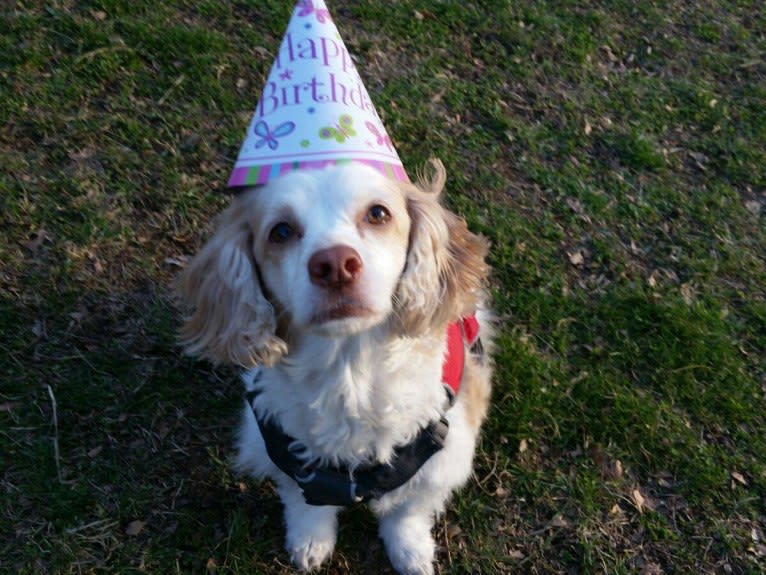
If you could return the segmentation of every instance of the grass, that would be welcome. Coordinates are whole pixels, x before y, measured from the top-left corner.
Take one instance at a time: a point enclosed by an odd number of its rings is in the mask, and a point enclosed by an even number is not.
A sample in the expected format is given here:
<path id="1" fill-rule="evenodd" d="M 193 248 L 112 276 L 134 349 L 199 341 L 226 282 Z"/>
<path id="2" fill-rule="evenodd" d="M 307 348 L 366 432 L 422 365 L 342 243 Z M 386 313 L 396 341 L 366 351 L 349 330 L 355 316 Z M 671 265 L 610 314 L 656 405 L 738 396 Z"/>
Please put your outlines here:
<path id="1" fill-rule="evenodd" d="M 441 156 L 451 173 L 448 203 L 492 241 L 493 298 L 502 319 L 493 407 L 477 457 L 475 479 L 457 497 L 437 527 L 440 573 L 763 573 L 766 562 L 766 14 L 757 2 L 423 2 L 337 2 L 330 7 L 402 157 L 412 173 L 431 155 Z M 271 488 L 233 475 L 228 464 L 241 391 L 233 372 L 183 358 L 174 342 L 179 318 L 169 295 L 173 276 L 209 233 L 211 219 L 227 202 L 221 192 L 289 15 L 290 2 L 29 1 L 0 8 L 0 344 L 0 445 L 4 499 L 0 515 L 0 571 L 11 573 L 288 573 L 278 499 Z M 390 572 L 371 517 L 364 509 L 350 509 L 343 514 L 338 551 L 324 573 Z"/>

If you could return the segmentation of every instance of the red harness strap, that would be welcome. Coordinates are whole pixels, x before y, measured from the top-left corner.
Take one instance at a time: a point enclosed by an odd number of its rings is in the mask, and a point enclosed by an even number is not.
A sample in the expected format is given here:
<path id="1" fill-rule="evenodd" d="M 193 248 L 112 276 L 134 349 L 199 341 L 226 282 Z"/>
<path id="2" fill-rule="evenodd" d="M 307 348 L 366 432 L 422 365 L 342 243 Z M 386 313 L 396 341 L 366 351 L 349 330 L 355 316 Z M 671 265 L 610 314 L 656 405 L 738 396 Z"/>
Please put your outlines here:
<path id="1" fill-rule="evenodd" d="M 465 359 L 465 349 L 466 345 L 470 348 L 477 342 L 479 335 L 479 324 L 474 314 L 448 325 L 447 332 L 447 349 L 443 363 L 442 376 L 442 382 L 449 387 L 456 397 L 459 390 L 461 382 Z"/>

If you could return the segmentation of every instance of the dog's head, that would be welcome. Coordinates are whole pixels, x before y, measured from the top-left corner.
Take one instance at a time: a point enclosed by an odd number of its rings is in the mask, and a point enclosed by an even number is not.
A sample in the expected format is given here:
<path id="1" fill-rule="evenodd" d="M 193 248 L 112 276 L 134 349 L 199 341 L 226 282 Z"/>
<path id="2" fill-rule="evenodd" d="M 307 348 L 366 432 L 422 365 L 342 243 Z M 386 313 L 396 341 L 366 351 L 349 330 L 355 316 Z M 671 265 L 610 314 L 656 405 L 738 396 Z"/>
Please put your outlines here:
<path id="1" fill-rule="evenodd" d="M 439 198 L 446 179 L 443 164 L 434 160 L 432 177 L 415 185 L 396 182 L 363 165 L 351 164 L 316 171 L 292 172 L 258 189 L 250 189 L 234 199 L 232 205 L 223 213 L 216 233 L 187 267 L 179 281 L 179 293 L 193 309 L 180 334 L 187 351 L 217 361 L 249 367 L 258 363 L 272 364 L 288 351 L 288 344 L 308 332 L 334 337 L 357 333 L 385 323 L 394 331 L 411 337 L 439 328 L 473 310 L 487 270 L 484 260 L 486 241 L 468 231 L 463 221 L 440 205 Z"/>

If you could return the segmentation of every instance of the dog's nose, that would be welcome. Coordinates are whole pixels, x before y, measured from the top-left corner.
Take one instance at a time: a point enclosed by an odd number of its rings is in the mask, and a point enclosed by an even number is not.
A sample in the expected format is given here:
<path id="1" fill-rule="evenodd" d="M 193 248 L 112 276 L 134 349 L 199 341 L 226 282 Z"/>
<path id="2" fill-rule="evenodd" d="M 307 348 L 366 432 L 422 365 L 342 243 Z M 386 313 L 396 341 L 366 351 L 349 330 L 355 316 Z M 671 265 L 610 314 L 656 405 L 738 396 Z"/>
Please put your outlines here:
<path id="1" fill-rule="evenodd" d="M 321 287 L 343 287 L 353 284 L 359 276 L 363 266 L 361 258 L 356 250 L 349 246 L 339 245 L 320 250 L 314 253 L 308 261 L 308 270 L 311 282 Z"/>

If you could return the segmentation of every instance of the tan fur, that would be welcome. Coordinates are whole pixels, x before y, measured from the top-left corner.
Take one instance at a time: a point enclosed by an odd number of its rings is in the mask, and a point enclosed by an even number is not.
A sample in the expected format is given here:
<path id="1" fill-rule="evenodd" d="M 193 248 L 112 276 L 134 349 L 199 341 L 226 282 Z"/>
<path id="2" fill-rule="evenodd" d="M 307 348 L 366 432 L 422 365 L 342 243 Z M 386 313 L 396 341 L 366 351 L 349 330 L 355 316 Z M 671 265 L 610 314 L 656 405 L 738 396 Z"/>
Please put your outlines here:
<path id="1" fill-rule="evenodd" d="M 479 361 L 475 357 L 467 356 L 460 394 L 461 399 L 465 404 L 467 421 L 476 434 L 487 416 L 491 393 L 491 378 L 492 368 L 489 360 Z"/>
<path id="2" fill-rule="evenodd" d="M 432 160 L 433 173 L 430 180 L 421 178 L 417 186 L 408 186 L 406 190 L 409 210 L 412 224 L 407 264 L 396 295 L 399 320 L 404 334 L 414 336 L 433 330 L 442 329 L 446 324 L 472 312 L 476 309 L 481 289 L 488 274 L 488 267 L 484 260 L 488 250 L 488 245 L 485 239 L 470 232 L 467 227 L 465 221 L 443 207 L 439 201 L 446 179 L 446 172 L 440 160 Z"/>
<path id="3" fill-rule="evenodd" d="M 247 199 L 236 198 L 233 203 L 221 216 L 221 223 L 215 234 L 191 262 L 179 278 L 177 291 L 192 311 L 180 330 L 180 339 L 187 353 L 204 357 L 216 363 L 225 363 L 247 367 L 259 364 L 272 365 L 286 352 L 286 343 L 276 335 L 276 321 L 272 306 L 261 293 L 256 267 L 252 258 L 251 233 L 248 218 L 250 211 Z"/>

